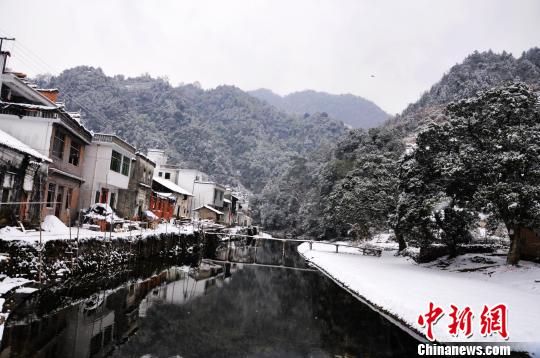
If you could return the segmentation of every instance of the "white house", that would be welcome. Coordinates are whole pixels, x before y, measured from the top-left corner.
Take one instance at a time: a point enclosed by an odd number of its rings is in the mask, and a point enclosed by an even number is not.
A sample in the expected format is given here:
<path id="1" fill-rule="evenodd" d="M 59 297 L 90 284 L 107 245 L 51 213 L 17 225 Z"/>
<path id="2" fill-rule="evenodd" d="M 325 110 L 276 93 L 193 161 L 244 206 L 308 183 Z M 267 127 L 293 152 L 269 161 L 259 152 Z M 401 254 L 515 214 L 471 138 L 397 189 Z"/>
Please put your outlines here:
<path id="1" fill-rule="evenodd" d="M 113 208 L 117 208 L 119 189 L 128 189 L 132 164 L 136 159 L 136 148 L 113 134 L 106 134 L 96 133 L 93 138 L 91 145 L 87 148 L 83 170 L 83 174 L 84 182 L 81 188 L 81 193 L 79 203 L 81 208 L 86 208 L 96 203 L 103 203 L 108 204 Z"/>
<path id="2" fill-rule="evenodd" d="M 192 193 L 193 194 L 190 211 L 190 216 L 195 217 L 198 215 L 195 209 L 205 206 L 213 207 L 219 211 L 223 209 L 224 205 L 225 186 L 219 184 L 214 181 L 205 173 L 196 169 L 187 169 L 174 165 L 167 164 L 167 158 L 164 151 L 159 149 L 149 149 L 147 156 L 156 163 L 155 177 L 165 179 L 171 181 L 177 185 Z"/>
<path id="3" fill-rule="evenodd" d="M 152 188 L 158 195 L 165 196 L 173 196 L 176 203 L 172 215 L 178 218 L 190 218 L 190 210 L 192 195 L 190 192 L 172 182 L 172 181 L 157 177 L 153 178 Z"/>
<path id="4" fill-rule="evenodd" d="M 47 178 L 40 188 L 40 201 L 45 201 L 42 211 L 43 216 L 50 215 L 55 215 L 66 223 L 74 218 L 70 214 L 70 209 L 76 208 L 82 179 L 82 168 L 86 146 L 91 142 L 92 134 L 83 126 L 78 117 L 65 111 L 62 105 L 56 103 L 57 90 L 37 90 L 30 86 L 26 80 L 24 74 L 18 73 L 0 73 L 0 129 L 53 161 L 49 165 Z M 4 51 L 0 55 L 0 65 L 4 64 L 7 55 Z"/>

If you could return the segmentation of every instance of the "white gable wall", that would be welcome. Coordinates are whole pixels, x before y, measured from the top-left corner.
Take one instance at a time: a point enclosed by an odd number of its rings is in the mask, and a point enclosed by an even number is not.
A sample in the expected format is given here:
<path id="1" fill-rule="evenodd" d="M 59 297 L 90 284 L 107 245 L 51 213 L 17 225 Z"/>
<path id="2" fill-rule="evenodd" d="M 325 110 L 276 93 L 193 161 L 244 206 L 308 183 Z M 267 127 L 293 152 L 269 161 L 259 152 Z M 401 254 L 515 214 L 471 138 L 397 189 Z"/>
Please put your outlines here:
<path id="1" fill-rule="evenodd" d="M 36 150 L 43 155 L 49 157 L 50 151 L 51 139 L 53 128 L 53 123 L 52 119 L 47 118 L 23 116 L 22 118 L 16 115 L 0 114 L 0 129 L 11 135 L 30 147 Z"/>

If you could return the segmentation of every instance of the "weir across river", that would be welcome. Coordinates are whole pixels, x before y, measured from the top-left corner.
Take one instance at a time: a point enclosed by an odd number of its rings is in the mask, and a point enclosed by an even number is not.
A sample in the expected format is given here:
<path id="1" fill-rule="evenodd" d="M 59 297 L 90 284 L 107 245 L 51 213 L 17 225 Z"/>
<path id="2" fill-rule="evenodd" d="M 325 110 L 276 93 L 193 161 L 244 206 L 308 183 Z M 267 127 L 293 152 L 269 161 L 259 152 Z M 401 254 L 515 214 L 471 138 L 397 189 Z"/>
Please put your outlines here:
<path id="1" fill-rule="evenodd" d="M 379 257 L 382 253 L 381 249 L 365 246 L 357 246 L 341 243 L 343 242 L 331 242 L 317 241 L 305 239 L 277 238 L 269 236 L 236 234 L 213 232 L 206 232 L 205 234 L 217 235 L 219 242 L 213 260 L 217 262 L 226 263 L 236 263 L 295 268 L 305 268 L 306 264 L 297 251 L 297 246 L 303 243 L 308 243 L 311 251 L 313 248 L 313 244 L 335 246 L 335 253 L 339 253 L 340 247 L 352 248 L 358 250 L 358 254 L 375 256 Z M 280 252 L 280 256 L 275 254 Z"/>

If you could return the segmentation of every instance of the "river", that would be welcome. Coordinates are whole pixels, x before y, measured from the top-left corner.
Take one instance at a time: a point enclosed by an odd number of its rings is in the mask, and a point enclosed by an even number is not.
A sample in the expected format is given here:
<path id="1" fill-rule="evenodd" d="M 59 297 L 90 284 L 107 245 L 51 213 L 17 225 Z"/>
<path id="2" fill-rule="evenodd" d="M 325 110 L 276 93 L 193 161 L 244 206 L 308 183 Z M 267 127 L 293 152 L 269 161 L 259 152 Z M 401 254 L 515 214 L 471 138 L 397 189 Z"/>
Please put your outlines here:
<path id="1" fill-rule="evenodd" d="M 15 311 L 6 326 L 0 357 L 177 357 L 356 357 L 411 356 L 416 354 L 417 341 L 318 272 L 302 269 L 235 264 L 226 266 L 204 265 L 199 272 L 176 266 L 157 271 L 145 279 L 129 280 L 115 288 L 96 292 L 90 298 L 79 300 L 63 308 L 44 309 L 59 306 L 40 302 L 51 295 L 31 300 Z"/>

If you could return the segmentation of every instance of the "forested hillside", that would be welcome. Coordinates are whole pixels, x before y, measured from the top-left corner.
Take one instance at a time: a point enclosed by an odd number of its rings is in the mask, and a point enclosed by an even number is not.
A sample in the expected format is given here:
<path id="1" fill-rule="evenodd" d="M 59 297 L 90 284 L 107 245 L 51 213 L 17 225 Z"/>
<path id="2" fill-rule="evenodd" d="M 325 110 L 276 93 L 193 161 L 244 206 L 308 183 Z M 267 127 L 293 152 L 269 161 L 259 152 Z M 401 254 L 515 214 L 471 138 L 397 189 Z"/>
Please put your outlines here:
<path id="1" fill-rule="evenodd" d="M 152 147 L 166 149 L 172 162 L 206 171 L 221 182 L 234 185 L 242 185 L 255 192 L 261 190 L 267 181 L 282 171 L 291 156 L 305 156 L 321 145 L 329 145 L 346 132 L 345 126 L 339 121 L 322 114 L 303 116 L 288 115 L 232 86 L 222 86 L 209 90 L 204 90 L 195 85 L 172 86 L 165 80 L 143 76 L 132 78 L 106 76 L 101 69 L 82 66 L 66 70 L 56 77 L 41 76 L 37 81 L 39 86 L 60 88 L 60 96 L 69 110 L 82 110 L 84 123 L 93 131 L 116 133 L 142 150 Z"/>
<path id="2" fill-rule="evenodd" d="M 468 175 L 480 178 L 473 168 L 462 168 L 462 173 L 451 173 L 456 187 L 444 187 L 441 183 L 438 191 L 411 165 L 421 160 L 422 151 L 406 154 L 406 148 L 413 149 L 416 135 L 420 132 L 424 141 L 429 137 L 430 143 L 425 149 L 433 151 L 442 140 L 451 143 L 453 139 L 436 137 L 443 127 L 430 127 L 430 123 L 447 123 L 451 118 L 456 122 L 455 127 L 459 128 L 473 116 L 476 122 L 480 113 L 494 117 L 484 120 L 490 125 L 470 138 L 462 134 L 452 134 L 457 142 L 469 140 L 471 149 L 475 146 L 474 139 L 484 141 L 484 148 L 492 141 L 488 148 L 500 148 L 495 161 L 486 153 L 477 153 L 478 158 L 491 158 L 489 163 L 500 163 L 505 157 L 509 161 L 505 170 L 510 171 L 514 168 L 534 167 L 534 163 L 515 164 L 519 158 L 535 158 L 528 152 L 522 156 L 516 155 L 529 149 L 497 139 L 493 131 L 506 126 L 509 133 L 524 129 L 511 128 L 504 118 L 513 123 L 519 120 L 513 112 L 513 105 L 522 106 L 531 127 L 529 137 L 538 132 L 538 114 L 534 114 L 533 93 L 540 88 L 540 49 L 533 48 L 517 59 L 508 54 L 474 53 L 453 68 L 415 103 L 410 105 L 403 113 L 382 126 L 365 131 L 360 129 L 350 131 L 340 139 L 335 147 L 306 158 L 297 158 L 289 170 L 267 185 L 258 199 L 261 210 L 257 213 L 264 226 L 277 230 L 288 230 L 300 235 L 330 238 L 340 237 L 365 238 L 377 231 L 390 228 L 398 229 L 401 238 L 424 241 L 415 244 L 425 245 L 438 240 L 449 246 L 467 239 L 464 233 L 471 222 L 472 213 L 489 212 L 494 222 L 508 222 L 509 213 L 500 213 L 504 205 L 511 205 L 512 197 L 523 196 L 507 191 L 505 199 L 495 205 L 483 192 L 484 201 L 468 211 L 455 210 L 454 204 L 444 206 L 450 192 L 467 187 L 469 195 L 481 196 L 481 182 L 469 185 L 461 182 L 457 184 L 457 177 Z M 460 154 L 447 160 L 442 158 L 452 149 L 439 148 L 438 157 L 432 157 L 430 164 L 420 170 L 431 179 L 444 174 L 430 172 L 437 164 L 441 169 L 466 167 L 466 163 L 459 163 Z M 461 110 L 474 101 L 482 102 L 476 110 Z M 479 99 L 465 101 L 448 109 L 450 103 L 479 95 Z M 447 218 L 432 223 L 432 218 L 445 218 L 445 213 Z M 486 178 L 490 185 L 497 181 L 492 178 Z M 522 210 L 526 205 L 516 198 Z M 509 81 L 525 83 L 516 86 Z M 432 134 L 422 134 L 429 128 Z M 518 185 L 514 182 L 500 185 Z M 504 86 L 490 91 L 495 86 Z"/>
<path id="3" fill-rule="evenodd" d="M 506 52 L 498 54 L 491 51 L 474 53 L 465 58 L 463 62 L 452 67 L 442 78 L 420 97 L 418 101 L 410 105 L 399 115 L 389 121 L 390 125 L 400 128 L 405 132 L 415 131 L 421 125 L 440 116 L 445 105 L 453 101 L 473 96 L 478 92 L 511 81 L 520 81 L 534 86 L 540 86 L 540 48 L 533 48 L 523 53 L 518 59 Z"/>
<path id="4" fill-rule="evenodd" d="M 341 120 L 348 125 L 354 128 L 361 128 L 368 129 L 379 125 L 390 117 L 390 116 L 374 103 L 361 97 L 350 94 L 335 95 L 311 90 L 306 90 L 292 93 L 282 97 L 267 89 L 260 89 L 248 92 L 253 96 L 265 101 L 274 106 L 288 113 L 303 115 L 307 113 L 327 112 L 331 117 Z"/>

